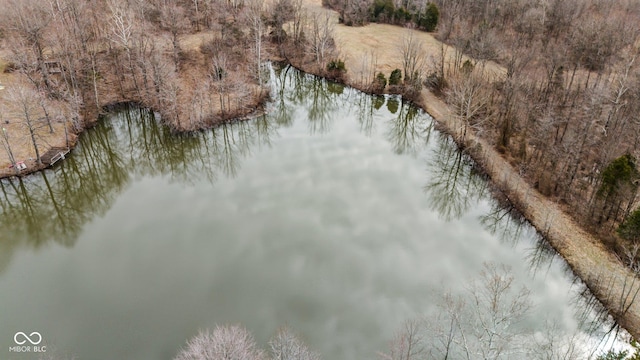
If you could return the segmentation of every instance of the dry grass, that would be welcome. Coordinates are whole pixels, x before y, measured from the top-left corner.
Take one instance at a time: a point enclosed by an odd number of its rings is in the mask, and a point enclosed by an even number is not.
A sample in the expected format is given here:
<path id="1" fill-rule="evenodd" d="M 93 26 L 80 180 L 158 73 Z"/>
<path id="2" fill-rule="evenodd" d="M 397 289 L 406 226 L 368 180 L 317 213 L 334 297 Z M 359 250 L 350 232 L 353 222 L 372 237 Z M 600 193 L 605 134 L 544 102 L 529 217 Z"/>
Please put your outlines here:
<path id="1" fill-rule="evenodd" d="M 387 78 L 394 69 L 402 69 L 402 60 L 401 49 L 403 38 L 407 36 L 409 29 L 387 24 L 372 23 L 361 27 L 352 27 L 340 25 L 335 26 L 335 38 L 340 56 L 344 58 L 346 67 L 352 81 L 356 81 L 362 75 L 370 75 L 369 63 L 371 59 L 376 59 L 375 73 L 382 72 Z M 455 56 L 455 48 L 438 41 L 432 34 L 421 31 L 413 31 L 413 35 L 420 44 L 427 55 L 426 60 L 428 71 L 435 70 L 435 65 L 441 56 L 441 48 L 445 53 L 445 66 L 452 66 Z M 305 0 L 305 6 L 309 12 L 319 14 L 328 14 L 336 25 L 338 23 L 338 14 L 333 11 L 323 8 L 320 0 Z M 493 76 L 501 76 L 507 73 L 504 67 L 494 62 L 487 62 L 484 67 L 485 71 Z M 474 60 L 464 55 L 462 61 L 469 59 Z M 369 79 L 373 81 L 373 76 Z"/>
<path id="2" fill-rule="evenodd" d="M 336 26 L 336 39 L 345 58 L 347 69 L 358 69 L 361 65 L 363 55 L 372 55 L 377 59 L 378 65 L 375 70 L 388 76 L 392 70 L 397 68 L 402 69 L 401 45 L 408 31 L 413 31 L 414 36 L 422 46 L 427 56 L 427 66 L 432 67 L 440 57 L 441 48 L 445 50 L 445 64 L 453 64 L 455 49 L 436 40 L 432 34 L 420 31 L 411 30 L 392 25 L 372 23 L 362 27 Z M 506 73 L 505 69 L 496 63 L 490 62 L 486 64 L 485 69 L 495 74 L 502 74 Z M 469 58 L 465 56 L 463 61 Z"/>

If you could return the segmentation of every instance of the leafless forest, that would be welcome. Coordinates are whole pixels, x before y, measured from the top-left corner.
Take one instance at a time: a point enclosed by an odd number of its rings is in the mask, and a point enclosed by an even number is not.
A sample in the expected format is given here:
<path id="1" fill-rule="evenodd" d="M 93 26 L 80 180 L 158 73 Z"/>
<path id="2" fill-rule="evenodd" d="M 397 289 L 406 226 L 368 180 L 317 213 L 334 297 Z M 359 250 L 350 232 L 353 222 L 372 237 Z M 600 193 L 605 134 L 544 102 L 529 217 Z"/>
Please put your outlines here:
<path id="1" fill-rule="evenodd" d="M 640 136 L 640 73 L 636 59 L 639 53 L 640 3 L 633 1 L 603 1 L 554 0 L 548 1 L 438 1 L 443 17 L 437 34 L 441 40 L 453 44 L 457 50 L 474 57 L 473 72 L 464 73 L 465 64 L 453 64 L 436 76 L 443 76 L 444 96 L 463 120 L 496 146 L 540 192 L 568 205 L 575 216 L 582 224 L 608 238 L 609 244 L 620 250 L 637 240 L 638 235 L 628 236 L 623 240 L 613 234 L 613 230 L 637 207 L 637 188 L 638 174 L 636 166 Z M 483 72 L 484 62 L 495 61 L 506 69 L 504 76 Z"/>
<path id="2" fill-rule="evenodd" d="M 337 10 L 341 21 L 360 26 L 374 20 L 426 29 L 432 25 L 434 4 L 438 18 L 434 33 L 444 44 L 439 53 L 424 54 L 415 38 L 405 37 L 402 47 L 401 91 L 412 97 L 424 85 L 442 96 L 462 123 L 501 151 L 521 175 L 543 194 L 566 206 L 580 223 L 600 235 L 611 248 L 623 255 L 640 239 L 640 212 L 636 212 L 639 174 L 636 167 L 640 137 L 640 75 L 637 58 L 640 51 L 640 3 L 632 0 L 439 0 L 432 3 L 414 0 L 326 0 L 323 4 Z M 54 132 L 68 144 L 75 135 L 96 119 L 103 106 L 129 100 L 160 112 L 163 122 L 178 131 L 196 130 L 250 113 L 267 97 L 265 59 L 282 59 L 315 73 L 339 79 L 345 74 L 332 34 L 335 25 L 330 16 L 307 12 L 302 0 L 237 0 L 90 0 L 3 0 L 0 18 L 1 68 L 11 84 L 0 95 L 3 127 L 1 141 L 9 162 L 14 165 L 21 146 L 27 146 L 38 163 Z M 372 90 L 384 91 L 387 79 L 371 75 Z"/>
<path id="3" fill-rule="evenodd" d="M 33 158 L 33 167 L 42 166 L 41 157 L 56 139 L 67 138 L 62 143 L 68 147 L 77 133 L 94 122 L 105 105 L 123 102 L 134 102 L 153 109 L 161 115 L 163 123 L 178 131 L 190 131 L 205 128 L 252 113 L 268 96 L 264 63 L 267 59 L 295 59 L 298 64 L 323 72 L 333 55 L 334 47 L 329 19 L 305 14 L 301 1 L 281 0 L 269 2 L 258 0 L 233 1 L 229 0 L 0 0 L 0 79 L 5 88 L 0 94 L 1 115 L 4 129 L 0 141 L 9 164 L 14 165 L 18 159 Z"/>

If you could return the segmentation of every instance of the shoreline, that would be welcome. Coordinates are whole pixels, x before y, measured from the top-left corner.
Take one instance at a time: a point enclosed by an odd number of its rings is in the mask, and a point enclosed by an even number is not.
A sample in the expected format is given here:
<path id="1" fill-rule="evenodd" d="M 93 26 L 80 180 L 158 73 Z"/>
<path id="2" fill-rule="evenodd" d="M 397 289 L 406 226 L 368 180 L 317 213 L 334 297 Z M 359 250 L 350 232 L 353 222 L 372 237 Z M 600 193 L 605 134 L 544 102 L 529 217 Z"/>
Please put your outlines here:
<path id="1" fill-rule="evenodd" d="M 546 240 L 566 262 L 573 272 L 588 288 L 618 324 L 625 329 L 635 338 L 640 338 L 640 304 L 632 301 L 635 293 L 640 290 L 640 281 L 636 281 L 635 275 L 600 243 L 598 239 L 579 226 L 561 206 L 541 194 L 523 179 L 501 154 L 467 128 L 466 138 L 462 138 L 464 125 L 453 116 L 447 104 L 428 90 L 423 89 L 413 105 L 423 110 L 433 118 L 438 130 L 452 137 L 459 147 L 460 151 L 465 151 L 483 171 L 492 186 L 501 193 Z M 331 81 L 337 82 L 371 95 L 380 95 L 351 81 L 346 76 L 342 81 L 330 79 L 311 68 L 300 64 L 286 64 L 306 73 Z M 248 120 L 265 105 L 266 97 L 262 97 L 260 101 L 246 114 L 218 121 L 212 124 L 209 129 L 227 122 Z M 32 167 L 18 175 L 0 176 L 0 178 L 24 177 L 51 167 L 43 165 L 39 167 Z M 74 136 L 70 148 L 73 149 L 84 132 L 100 121 L 99 116 Z M 135 102 L 134 101 L 105 104 L 102 109 Z M 204 131 L 207 129 L 203 128 L 194 131 Z"/>
<path id="2" fill-rule="evenodd" d="M 178 129 L 172 128 L 168 125 L 161 122 L 161 126 L 167 126 L 177 133 L 188 133 L 207 130 L 223 124 L 250 119 L 263 112 L 270 95 L 268 91 L 262 91 L 254 97 L 254 103 L 241 111 L 237 111 L 233 113 L 222 114 L 216 113 L 207 115 L 214 120 L 205 125 L 192 129 Z M 76 147 L 80 137 L 88 130 L 95 126 L 100 122 L 103 115 L 112 109 L 121 106 L 135 105 L 147 108 L 162 115 L 162 111 L 146 105 L 137 100 L 131 99 L 122 99 L 117 101 L 112 101 L 102 104 L 96 116 L 89 119 L 83 119 L 84 126 L 77 131 L 69 132 L 69 137 L 66 144 L 67 154 L 70 155 Z M 65 158 L 63 158 L 53 164 L 37 163 L 35 159 L 27 159 L 23 161 L 27 167 L 18 173 L 13 172 L 12 168 L 0 169 L 0 179 L 21 178 L 26 177 L 53 167 Z M 44 155 L 57 148 L 56 144 L 49 144 L 48 148 L 42 149 Z"/>
<path id="3" fill-rule="evenodd" d="M 573 218 L 569 209 L 543 195 L 524 179 L 520 174 L 494 147 L 479 137 L 454 116 L 449 106 L 432 92 L 422 89 L 421 93 L 411 102 L 431 115 L 440 131 L 453 137 L 459 148 L 467 153 L 488 177 L 491 185 L 505 196 L 524 217 L 548 242 L 565 261 L 574 274 L 579 278 L 608 312 L 611 317 L 634 338 L 640 339 L 640 301 L 634 301 L 636 295 L 640 293 L 640 279 L 614 253 L 610 252 L 596 236 L 579 225 Z M 391 69 L 403 67 L 397 55 L 391 51 L 408 29 L 385 24 L 369 24 L 362 27 L 349 27 L 342 24 L 336 24 L 335 34 L 336 44 L 345 62 L 348 72 L 341 82 L 366 93 L 376 93 L 367 88 L 373 77 L 379 70 L 388 75 Z M 442 46 L 449 52 L 450 47 L 442 44 L 426 32 L 417 32 L 416 36 L 424 43 L 427 53 L 435 54 Z M 338 23 L 336 13 L 323 7 L 317 0 L 307 0 L 307 7 L 327 13 Z M 497 74 L 504 70 L 497 64 L 489 62 L 486 67 Z M 371 62 L 372 68 L 362 67 L 363 56 Z M 300 70 L 306 71 L 303 65 Z"/>
<path id="4" fill-rule="evenodd" d="M 634 300 L 635 294 L 640 293 L 640 280 L 615 255 L 608 251 L 596 237 L 580 226 L 562 206 L 544 196 L 526 181 L 498 151 L 468 128 L 464 132 L 464 124 L 455 118 L 447 104 L 430 91 L 423 89 L 413 105 L 427 112 L 433 119 L 438 130 L 452 137 L 461 151 L 465 151 L 488 178 L 489 183 L 499 191 L 545 239 L 564 260 L 570 268 L 608 312 L 611 317 L 634 338 L 640 338 L 640 303 Z M 343 80 L 343 84 L 372 95 L 380 94 L 365 89 L 353 82 Z"/>
<path id="5" fill-rule="evenodd" d="M 464 125 L 459 122 L 452 116 L 447 104 L 428 90 L 422 90 L 420 102 L 415 104 L 428 113 L 439 126 L 439 130 L 451 136 L 462 150 L 467 153 L 488 177 L 491 185 L 501 192 L 525 218 L 546 240 L 563 259 L 575 274 L 606 309 L 611 317 L 634 338 L 640 338 L 640 304 L 633 298 L 640 289 L 640 285 L 635 274 L 626 267 L 617 257 L 604 247 L 599 239 L 580 226 L 561 205 L 547 198 L 526 181 L 498 151 L 467 128 L 466 138 L 462 138 Z"/>
<path id="6" fill-rule="evenodd" d="M 427 112 L 434 120 L 440 131 L 453 137 L 461 151 L 466 151 L 488 177 L 491 185 L 501 192 L 539 233 L 543 234 L 547 241 L 566 262 L 576 276 L 583 282 L 619 325 L 625 329 L 636 339 L 640 338 L 640 302 L 635 301 L 635 295 L 640 292 L 640 281 L 635 274 L 612 253 L 604 247 L 599 239 L 577 224 L 566 208 L 543 195 L 524 179 L 519 173 L 493 146 L 475 134 L 472 129 L 466 129 L 463 123 L 455 117 L 447 104 L 431 92 L 423 89 L 412 104 Z M 227 122 L 241 121 L 249 118 L 263 107 L 269 96 L 262 91 L 252 98 L 251 105 L 244 108 L 242 112 L 230 113 L 215 119 L 220 114 L 210 114 L 215 121 L 211 121 L 196 129 L 174 129 L 178 132 L 203 131 Z M 367 85 L 350 78 L 350 72 L 337 79 L 329 76 L 321 69 L 292 59 L 286 62 L 300 71 L 343 84 L 369 94 L 380 94 L 370 90 Z M 0 178 L 24 177 L 48 168 L 52 165 L 36 164 L 35 160 L 27 160 L 28 168 L 18 174 L 3 169 L 0 173 Z M 72 150 L 77 144 L 79 136 L 101 120 L 98 115 L 95 119 L 84 119 L 88 125 L 72 133 L 68 146 Z M 357 68 L 349 63 L 355 62 L 354 50 L 344 46 L 344 39 L 336 38 L 337 48 L 346 48 L 344 55 L 348 71 Z M 152 110 L 159 110 L 133 99 L 102 103 L 100 110 L 118 103 L 138 103 Z M 388 68 L 395 68 L 397 64 L 388 63 L 381 59 L 377 66 Z"/>
<path id="7" fill-rule="evenodd" d="M 453 137 L 460 147 L 467 152 L 489 178 L 491 184 L 505 196 L 524 217 L 546 240 L 565 261 L 574 273 L 608 311 L 617 324 L 628 331 L 635 338 L 640 338 L 640 304 L 634 301 L 634 296 L 640 289 L 636 276 L 613 254 L 604 247 L 600 240 L 580 226 L 562 206 L 541 194 L 523 178 L 499 152 L 467 129 L 466 138 L 461 140 L 462 125 L 458 123 L 447 113 L 441 113 L 442 106 L 447 106 L 441 99 L 434 103 L 430 93 L 428 105 L 420 107 L 432 116 L 441 126 L 441 130 Z"/>
<path id="8" fill-rule="evenodd" d="M 427 90 L 423 90 L 421 96 L 426 105 L 418 104 L 421 108 L 431 115 L 442 127 L 442 131 L 452 136 L 461 148 L 466 150 L 473 159 L 483 170 L 490 179 L 490 183 L 498 189 L 539 233 L 543 235 L 548 242 L 565 261 L 574 273 L 608 311 L 611 317 L 634 338 L 640 338 L 640 303 L 634 297 L 640 290 L 640 284 L 636 276 L 625 264 L 606 248 L 598 238 L 579 225 L 564 207 L 543 195 L 524 179 L 501 154 L 472 131 L 467 130 L 465 139 L 461 139 L 463 125 L 452 116 L 449 108 L 443 101 Z"/>

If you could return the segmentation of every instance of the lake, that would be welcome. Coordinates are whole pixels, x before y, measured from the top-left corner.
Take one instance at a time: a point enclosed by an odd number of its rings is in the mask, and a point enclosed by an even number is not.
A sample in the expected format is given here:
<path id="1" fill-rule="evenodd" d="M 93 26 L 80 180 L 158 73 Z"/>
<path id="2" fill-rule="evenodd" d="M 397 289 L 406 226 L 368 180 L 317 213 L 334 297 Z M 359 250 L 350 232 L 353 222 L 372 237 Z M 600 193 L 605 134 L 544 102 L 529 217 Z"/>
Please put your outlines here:
<path id="1" fill-rule="evenodd" d="M 35 359 L 38 354 L 15 351 L 17 332 L 39 332 L 46 355 L 82 359 L 172 359 L 190 337 L 217 324 L 243 324 L 263 348 L 280 327 L 288 326 L 325 359 L 371 359 L 384 350 L 405 321 L 441 313 L 444 297 L 466 298 L 487 263 L 508 266 L 516 288 L 528 287 L 533 309 L 516 325 L 528 333 L 539 332 L 553 319 L 562 332 L 571 332 L 598 317 L 597 304 L 579 294 L 585 289 L 542 238 L 507 205 L 493 199 L 489 185 L 450 138 L 436 131 L 429 115 L 394 96 L 375 97 L 286 68 L 272 73 L 273 98 L 266 115 L 193 134 L 173 134 L 148 110 L 132 107 L 114 108 L 98 125 L 85 133 L 70 157 L 54 168 L 25 178 L 0 181 L 0 359 Z"/>

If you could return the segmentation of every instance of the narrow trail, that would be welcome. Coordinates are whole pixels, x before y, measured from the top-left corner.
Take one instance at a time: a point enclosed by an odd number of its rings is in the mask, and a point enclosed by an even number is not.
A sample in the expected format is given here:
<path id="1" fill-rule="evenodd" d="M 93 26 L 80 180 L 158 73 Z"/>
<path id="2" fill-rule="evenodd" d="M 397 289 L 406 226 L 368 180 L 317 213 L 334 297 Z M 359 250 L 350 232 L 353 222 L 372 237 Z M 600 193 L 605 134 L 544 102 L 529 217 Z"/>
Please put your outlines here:
<path id="1" fill-rule="evenodd" d="M 482 150 L 472 152 L 476 161 L 486 164 L 485 170 L 497 187 L 504 192 L 513 203 L 520 204 L 519 209 L 531 224 L 539 231 L 546 234 L 547 240 L 566 261 L 578 277 L 582 279 L 596 297 L 609 311 L 616 321 L 636 339 L 640 337 L 640 301 L 632 301 L 634 296 L 640 289 L 640 282 L 636 277 L 618 258 L 605 248 L 599 240 L 576 223 L 570 215 L 558 204 L 539 193 L 488 143 L 467 130 L 465 146 Z M 445 129 L 449 133 L 458 139 L 462 137 L 463 124 L 453 116 L 444 102 L 426 90 L 422 94 L 424 107 Z"/>
<path id="2" fill-rule="evenodd" d="M 568 213 L 558 204 L 542 195 L 522 178 L 519 173 L 486 141 L 467 130 L 463 145 L 470 149 L 475 160 L 485 165 L 485 170 L 495 184 L 514 204 L 522 204 L 519 209 L 532 225 L 546 236 L 550 243 L 622 327 L 636 339 L 640 338 L 640 300 L 632 301 L 640 289 L 640 280 L 623 263 L 604 247 L 598 239 L 578 225 Z M 430 34 L 385 24 L 372 24 L 362 27 L 349 27 L 337 24 L 337 14 L 330 10 L 322 8 L 320 0 L 305 0 L 305 4 L 310 11 L 328 13 L 336 23 L 335 32 L 336 46 L 346 65 L 349 85 L 358 87 L 358 78 L 364 72 L 371 73 L 363 62 L 364 57 L 375 58 L 375 72 L 382 71 L 387 77 L 394 68 L 402 68 L 399 46 L 407 32 L 413 31 L 430 57 L 439 56 L 442 44 Z M 453 115 L 446 103 L 427 90 L 422 90 L 422 106 L 442 127 L 446 132 L 458 139 L 462 138 L 463 123 Z M 505 73 L 504 68 L 495 63 L 486 63 L 486 69 L 496 74 Z M 455 50 L 444 44 L 447 61 L 451 62 Z"/>

